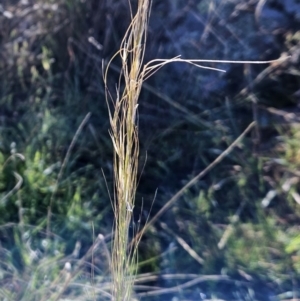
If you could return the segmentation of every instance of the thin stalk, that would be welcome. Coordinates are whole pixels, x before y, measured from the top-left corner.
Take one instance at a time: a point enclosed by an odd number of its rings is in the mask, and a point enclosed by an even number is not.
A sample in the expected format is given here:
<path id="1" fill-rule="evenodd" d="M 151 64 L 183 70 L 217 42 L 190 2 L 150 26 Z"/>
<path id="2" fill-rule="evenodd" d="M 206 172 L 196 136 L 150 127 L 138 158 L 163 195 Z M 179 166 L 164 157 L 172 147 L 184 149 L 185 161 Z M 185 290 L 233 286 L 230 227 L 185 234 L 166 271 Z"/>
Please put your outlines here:
<path id="1" fill-rule="evenodd" d="M 108 104 L 110 123 L 111 127 L 110 134 L 114 149 L 114 194 L 113 207 L 115 218 L 114 233 L 114 237 L 112 249 L 112 290 L 113 300 L 120 301 L 130 300 L 132 296 L 133 286 L 136 270 L 136 258 L 137 244 L 128 250 L 128 234 L 134 206 L 137 183 L 138 160 L 139 152 L 138 129 L 136 121 L 138 104 L 138 100 L 143 82 L 141 73 L 145 50 L 146 32 L 151 2 L 148 0 L 139 0 L 136 15 L 134 16 L 121 44 L 119 54 L 122 61 L 122 66 L 121 75 L 124 81 L 124 88 L 122 92 L 118 91 L 116 100 L 112 100 L 114 112 L 112 112 L 110 103 L 111 97 L 107 87 L 107 74 L 110 63 L 108 65 L 104 77 L 104 81 L 106 85 L 106 99 Z"/>

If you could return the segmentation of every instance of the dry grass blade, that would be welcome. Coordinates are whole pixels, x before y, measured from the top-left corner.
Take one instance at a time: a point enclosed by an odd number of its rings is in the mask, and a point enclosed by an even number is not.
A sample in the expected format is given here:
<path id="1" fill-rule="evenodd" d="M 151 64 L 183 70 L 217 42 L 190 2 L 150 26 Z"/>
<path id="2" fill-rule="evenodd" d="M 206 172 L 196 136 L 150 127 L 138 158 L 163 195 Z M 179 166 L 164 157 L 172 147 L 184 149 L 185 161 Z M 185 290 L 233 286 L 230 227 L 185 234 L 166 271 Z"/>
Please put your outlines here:
<path id="1" fill-rule="evenodd" d="M 220 282 L 218 281 L 232 282 L 232 281 L 228 276 L 224 275 L 208 275 L 206 276 L 200 276 L 192 280 L 186 282 L 182 284 L 177 285 L 173 287 L 160 289 L 158 290 L 150 291 L 143 293 L 136 294 L 140 297 L 153 296 L 155 296 L 165 294 L 177 293 L 183 290 L 184 289 L 188 288 L 203 282 L 209 281 L 213 281 Z"/>
<path id="2" fill-rule="evenodd" d="M 12 190 L 8 192 L 5 196 L 0 199 L 0 204 L 3 204 L 6 200 L 7 199 L 12 195 L 18 191 L 21 187 L 23 182 L 23 179 L 18 173 L 14 172 L 13 173 L 17 181 L 16 185 L 14 186 Z"/>
<path id="3" fill-rule="evenodd" d="M 232 61 L 210 60 L 188 60 L 182 59 L 178 56 L 170 59 L 155 59 L 143 65 L 146 43 L 146 34 L 151 4 L 151 0 L 138 0 L 136 13 L 132 19 L 123 39 L 119 50 L 108 63 L 103 75 L 110 123 L 110 134 L 114 150 L 114 198 L 112 202 L 114 214 L 114 234 L 111 265 L 112 269 L 112 292 L 113 300 L 124 301 L 131 299 L 137 264 L 137 248 L 144 231 L 152 224 L 191 186 L 221 161 L 239 142 L 250 130 L 255 123 L 251 124 L 238 139 L 202 172 L 181 189 L 149 222 L 135 237 L 130 244 L 128 240 L 128 236 L 135 199 L 137 184 L 137 178 L 139 147 L 137 118 L 138 101 L 143 82 L 165 65 L 174 62 L 184 62 L 202 68 L 225 72 L 224 70 L 200 65 L 202 63 L 249 63 L 258 64 L 269 63 L 275 61 Z M 122 63 L 119 82 L 115 99 L 108 89 L 108 72 L 113 60 L 119 55 Z"/>
<path id="4" fill-rule="evenodd" d="M 62 177 L 64 171 L 70 158 L 71 153 L 79 136 L 88 120 L 90 119 L 91 113 L 89 112 L 85 117 L 79 126 L 76 132 L 68 149 L 65 157 L 59 172 L 54 188 L 53 192 L 51 196 L 48 208 L 47 219 L 47 232 L 46 230 L 47 235 L 47 239 L 49 239 L 51 230 L 51 215 L 52 205 L 59 186 L 59 183 Z"/>
<path id="5" fill-rule="evenodd" d="M 222 161 L 239 143 L 245 136 L 256 124 L 255 122 L 252 122 L 236 140 L 208 166 L 178 191 L 156 214 L 145 226 L 134 238 L 132 243 L 133 243 L 137 240 L 139 240 L 142 235 L 147 228 L 155 223 L 159 217 L 165 213 L 183 194 L 186 190 L 195 184 L 198 180 L 204 176 L 212 169 Z"/>
<path id="6" fill-rule="evenodd" d="M 131 23 L 123 38 L 119 52 L 122 62 L 121 76 L 122 76 L 125 84 L 122 92 L 120 92 L 120 84 L 117 93 L 117 98 L 112 101 L 114 111 L 111 110 L 109 100 L 111 97 L 107 85 L 107 75 L 110 63 L 108 65 L 104 76 L 104 80 L 106 87 L 106 98 L 108 106 L 111 128 L 110 134 L 114 149 L 114 193 L 113 208 L 115 217 L 114 236 L 112 251 L 112 274 L 113 288 L 112 290 L 113 300 L 122 301 L 131 299 L 136 263 L 136 257 L 137 245 L 133 246 L 128 252 L 128 231 L 134 206 L 137 181 L 138 158 L 139 154 L 138 128 L 136 124 L 136 119 L 138 104 L 138 100 L 143 82 L 141 72 L 145 49 L 146 35 L 151 2 L 148 0 L 139 0 L 136 14 L 133 18 Z"/>
<path id="7" fill-rule="evenodd" d="M 202 266 L 204 263 L 204 259 L 199 256 L 196 252 L 196 251 L 191 248 L 185 241 L 185 240 L 180 237 L 173 232 L 165 223 L 160 223 L 160 224 L 164 230 L 165 230 L 173 236 L 176 240 L 189 255 L 193 258 Z"/>
<path id="8" fill-rule="evenodd" d="M 239 218 L 246 204 L 246 201 L 242 201 L 240 205 L 233 217 L 232 216 L 231 222 L 227 227 L 218 244 L 218 247 L 221 251 L 225 247 L 228 240 L 233 232 L 234 228 L 234 226 L 239 220 Z"/>

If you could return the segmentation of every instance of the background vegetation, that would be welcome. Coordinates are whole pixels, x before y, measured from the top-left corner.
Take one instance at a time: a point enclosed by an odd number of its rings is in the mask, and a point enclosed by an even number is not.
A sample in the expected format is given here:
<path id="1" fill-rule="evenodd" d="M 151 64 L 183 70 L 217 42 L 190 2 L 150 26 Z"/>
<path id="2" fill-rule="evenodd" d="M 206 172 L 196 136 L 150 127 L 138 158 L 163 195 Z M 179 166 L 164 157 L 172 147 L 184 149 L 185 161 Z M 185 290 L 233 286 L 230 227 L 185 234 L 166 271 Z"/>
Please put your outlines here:
<path id="1" fill-rule="evenodd" d="M 145 60 L 173 57 L 180 54 L 184 58 L 252 60 L 275 59 L 286 53 L 292 56 L 286 63 L 259 66 L 218 64 L 208 66 L 225 68 L 227 72 L 223 74 L 177 63 L 165 67 L 144 84 L 139 106 L 140 142 L 140 177 L 132 230 L 152 216 L 185 184 L 209 164 L 255 119 L 258 125 L 226 159 L 184 194 L 144 235 L 139 252 L 139 274 L 135 285 L 137 298 L 147 300 L 194 300 L 215 298 L 233 300 L 279 300 L 299 297 L 300 255 L 299 221 L 300 215 L 299 176 L 300 157 L 299 116 L 299 76 L 300 46 L 299 17 L 300 5 L 297 0 L 242 1 L 232 0 L 174 1 L 153 1 Z M 112 147 L 108 133 L 109 125 L 102 74 L 102 62 L 106 63 L 117 50 L 130 20 L 128 0 L 104 1 L 89 0 L 23 1 L 3 0 L 0 5 L 0 245 L 0 300 L 109 300 L 110 284 L 110 253 L 113 216 L 108 190 L 112 188 Z M 113 87 L 118 81 L 120 63 L 116 60 L 110 69 L 110 83 Z"/>

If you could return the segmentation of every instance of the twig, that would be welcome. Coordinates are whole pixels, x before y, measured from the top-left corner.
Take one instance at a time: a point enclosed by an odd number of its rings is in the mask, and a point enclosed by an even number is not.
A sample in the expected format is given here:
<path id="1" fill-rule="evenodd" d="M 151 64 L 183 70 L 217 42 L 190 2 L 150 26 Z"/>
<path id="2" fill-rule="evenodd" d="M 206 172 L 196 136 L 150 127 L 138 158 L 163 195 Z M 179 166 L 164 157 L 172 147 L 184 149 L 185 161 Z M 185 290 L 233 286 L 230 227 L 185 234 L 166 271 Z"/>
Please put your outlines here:
<path id="1" fill-rule="evenodd" d="M 182 238 L 177 235 L 170 229 L 168 227 L 165 223 L 160 223 L 160 224 L 164 230 L 165 230 L 172 235 L 187 253 L 198 262 L 201 266 L 204 264 L 204 260 L 186 243 Z"/>
<path id="2" fill-rule="evenodd" d="M 152 296 L 153 296 L 165 294 L 174 293 L 187 288 L 206 281 L 227 281 L 231 282 L 232 281 L 228 276 L 222 275 L 208 275 L 206 276 L 200 276 L 195 279 L 189 281 L 185 283 L 175 286 L 176 287 L 166 288 L 162 289 L 148 292 L 139 293 L 135 294 L 139 297 Z"/>
<path id="3" fill-rule="evenodd" d="M 0 200 L 0 204 L 6 202 L 4 201 L 12 195 L 19 190 L 22 185 L 23 181 L 23 179 L 18 173 L 14 172 L 13 173 L 17 181 L 16 185 L 15 185 L 11 191 L 10 191 Z"/>
<path id="4" fill-rule="evenodd" d="M 233 227 L 236 222 L 238 222 L 240 215 L 244 208 L 246 204 L 246 203 L 245 199 L 240 205 L 236 212 L 232 218 L 231 222 L 227 227 L 218 244 L 218 247 L 220 250 L 224 248 L 228 240 L 232 233 L 234 228 Z"/>
<path id="5" fill-rule="evenodd" d="M 51 222 L 51 210 L 53 201 L 55 196 L 58 189 L 59 183 L 61 179 L 61 178 L 71 154 L 71 152 L 83 128 L 88 121 L 91 115 L 90 111 L 85 117 L 78 128 L 76 132 L 68 149 L 62 165 L 59 172 L 54 188 L 53 192 L 51 196 L 50 201 L 48 208 L 47 221 L 47 229 L 46 234 L 48 240 L 50 236 Z"/>
<path id="6" fill-rule="evenodd" d="M 256 124 L 256 122 L 252 122 L 236 140 L 207 167 L 191 180 L 176 193 L 156 214 L 144 227 L 143 231 L 145 231 L 158 220 L 158 218 L 162 216 L 184 193 L 187 189 L 194 185 L 198 180 L 204 176 L 223 160 L 239 143 L 245 136 Z M 139 231 L 131 243 L 134 243 L 135 240 L 139 239 L 143 232 Z"/>

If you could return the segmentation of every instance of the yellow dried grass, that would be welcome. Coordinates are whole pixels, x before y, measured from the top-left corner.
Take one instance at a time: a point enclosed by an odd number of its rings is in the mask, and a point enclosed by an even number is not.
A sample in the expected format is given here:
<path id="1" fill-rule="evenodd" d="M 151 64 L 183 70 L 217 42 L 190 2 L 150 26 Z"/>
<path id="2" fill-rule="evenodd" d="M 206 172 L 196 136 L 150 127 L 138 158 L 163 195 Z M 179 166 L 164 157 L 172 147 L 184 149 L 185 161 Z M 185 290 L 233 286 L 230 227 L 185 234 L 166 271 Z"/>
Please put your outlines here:
<path id="1" fill-rule="evenodd" d="M 151 5 L 151 0 L 138 0 L 137 11 L 130 24 L 121 43 L 120 49 L 108 63 L 103 76 L 106 89 L 106 98 L 108 109 L 111 129 L 110 134 L 114 150 L 114 198 L 112 202 L 115 220 L 113 238 L 111 266 L 112 270 L 112 298 L 116 301 L 124 301 L 131 300 L 137 265 L 137 248 L 143 233 L 147 227 L 140 230 L 130 244 L 128 233 L 132 217 L 132 212 L 134 207 L 137 184 L 137 177 L 139 150 L 137 115 L 138 101 L 143 82 L 164 65 L 174 62 L 182 62 L 194 65 L 201 68 L 224 72 L 224 70 L 200 65 L 202 63 L 240 63 L 263 64 L 278 61 L 232 61 L 210 60 L 191 60 L 183 59 L 179 56 L 169 59 L 155 59 L 145 64 L 143 63 L 146 45 L 146 35 Z M 111 96 L 108 87 L 108 73 L 111 62 L 119 55 L 122 62 L 122 66 L 116 99 Z M 193 184 L 203 174 L 201 173 L 180 190 L 149 222 L 151 224 L 175 201 L 182 192 Z M 252 123 L 239 138 L 211 164 L 202 173 L 206 173 L 223 159 L 256 123 Z M 121 81 L 124 85 L 121 92 Z M 279 60 L 285 60 L 285 56 Z"/>

